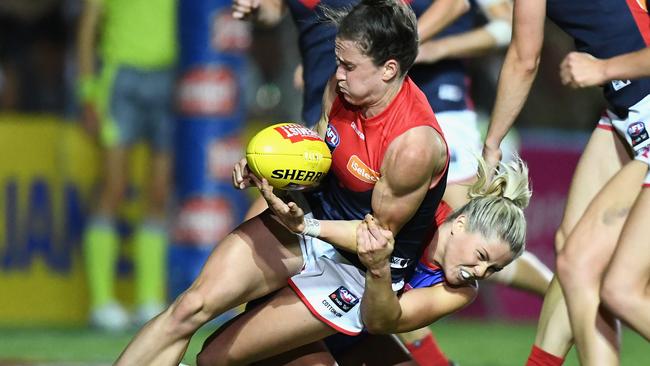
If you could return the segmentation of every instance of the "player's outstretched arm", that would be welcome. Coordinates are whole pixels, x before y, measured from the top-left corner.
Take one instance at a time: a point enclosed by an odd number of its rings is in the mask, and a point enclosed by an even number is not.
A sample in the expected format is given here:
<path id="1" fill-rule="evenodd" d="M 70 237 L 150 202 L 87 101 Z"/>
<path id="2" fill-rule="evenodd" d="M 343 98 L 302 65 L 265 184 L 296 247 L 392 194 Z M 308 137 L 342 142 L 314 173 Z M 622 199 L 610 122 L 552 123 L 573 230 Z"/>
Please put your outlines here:
<path id="1" fill-rule="evenodd" d="M 543 38 L 546 7 L 546 1 L 515 1 L 514 8 L 512 40 L 508 49 L 504 63 L 502 67 L 497 90 L 497 95 L 484 145 L 483 156 L 489 167 L 496 167 L 501 157 L 500 144 L 521 110 L 526 100 L 537 72 L 539 63 Z"/>

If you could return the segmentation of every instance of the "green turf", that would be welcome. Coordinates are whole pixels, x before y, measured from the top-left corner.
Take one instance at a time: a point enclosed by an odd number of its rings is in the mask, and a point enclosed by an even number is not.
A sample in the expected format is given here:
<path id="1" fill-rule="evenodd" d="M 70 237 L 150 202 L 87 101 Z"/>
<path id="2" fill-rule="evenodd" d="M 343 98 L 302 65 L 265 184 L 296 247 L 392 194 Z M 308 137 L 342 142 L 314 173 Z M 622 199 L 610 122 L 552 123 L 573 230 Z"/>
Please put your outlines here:
<path id="1" fill-rule="evenodd" d="M 128 342 L 133 333 L 105 334 L 83 329 L 0 329 L 0 365 L 8 365 L 9 361 L 34 362 L 56 362 L 60 364 L 89 365 L 110 364 Z M 437 340 L 448 355 L 462 366 L 520 366 L 524 364 L 534 337 L 534 324 L 510 324 L 489 322 L 459 321 L 451 319 L 437 323 L 433 327 Z M 622 365 L 647 365 L 650 352 L 650 345 L 643 339 L 631 331 L 625 331 L 624 336 L 622 359 Z M 203 329 L 192 340 L 186 358 L 187 364 L 193 364 L 194 356 L 198 351 L 203 340 L 212 329 Z M 574 354 L 571 353 L 565 365 L 578 365 Z"/>

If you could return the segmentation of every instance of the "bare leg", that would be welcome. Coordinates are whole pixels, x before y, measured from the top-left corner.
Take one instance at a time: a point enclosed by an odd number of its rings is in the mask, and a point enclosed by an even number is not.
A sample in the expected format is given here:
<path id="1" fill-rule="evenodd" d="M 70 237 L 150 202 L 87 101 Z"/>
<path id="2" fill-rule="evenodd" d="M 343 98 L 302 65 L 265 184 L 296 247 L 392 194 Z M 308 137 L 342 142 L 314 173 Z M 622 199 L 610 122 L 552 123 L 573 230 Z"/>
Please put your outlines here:
<path id="1" fill-rule="evenodd" d="M 614 256 L 606 273 L 601 294 L 603 302 L 619 317 L 625 321 L 641 335 L 650 341 L 650 248 L 647 231 L 647 216 L 650 209 L 650 190 L 646 187 L 641 192 L 639 197 L 635 203 L 625 224 Z M 635 161 L 629 164 L 646 164 Z"/>
<path id="2" fill-rule="evenodd" d="M 543 297 L 550 283 L 553 276 L 552 271 L 533 254 L 526 250 L 522 255 L 503 269 L 489 277 L 488 280 L 522 290 L 531 292 Z"/>
<path id="3" fill-rule="evenodd" d="M 613 132 L 600 129 L 595 129 L 588 143 L 576 168 L 570 188 L 562 221 L 555 238 L 555 246 L 557 253 L 564 247 L 566 240 L 591 201 L 605 184 L 621 167 L 624 161 L 630 160 L 624 146 Z M 570 326 L 568 313 L 559 282 L 555 278 L 551 283 L 546 293 L 538 325 L 535 341 L 535 345 L 547 352 L 560 357 L 565 357 L 573 342 L 573 337 Z"/>
<path id="4" fill-rule="evenodd" d="M 266 213 L 244 223 L 217 245 L 194 284 L 173 302 L 168 309 L 146 324 L 129 344 L 117 361 L 116 365 L 178 365 L 191 337 L 198 328 L 213 317 L 237 305 L 262 296 L 285 286 L 287 278 L 299 271 L 303 262 L 296 236 L 290 233 Z"/>
<path id="5" fill-rule="evenodd" d="M 316 318 L 312 314 L 291 289 L 284 288 L 272 296 L 270 300 L 253 308 L 240 316 L 214 337 L 211 337 L 197 358 L 198 365 L 243 365 L 268 359 L 273 357 L 317 341 L 336 332 L 335 330 Z M 308 356 L 301 353 L 300 358 Z"/>
<path id="6" fill-rule="evenodd" d="M 569 313 L 573 333 L 581 363 L 585 365 L 618 365 L 619 331 L 617 321 L 608 311 L 600 308 L 600 284 L 605 270 L 613 254 L 620 231 L 632 204 L 639 192 L 645 172 L 636 166 L 628 164 L 612 178 L 592 202 L 568 238 L 566 245 L 558 256 L 558 272 Z"/>

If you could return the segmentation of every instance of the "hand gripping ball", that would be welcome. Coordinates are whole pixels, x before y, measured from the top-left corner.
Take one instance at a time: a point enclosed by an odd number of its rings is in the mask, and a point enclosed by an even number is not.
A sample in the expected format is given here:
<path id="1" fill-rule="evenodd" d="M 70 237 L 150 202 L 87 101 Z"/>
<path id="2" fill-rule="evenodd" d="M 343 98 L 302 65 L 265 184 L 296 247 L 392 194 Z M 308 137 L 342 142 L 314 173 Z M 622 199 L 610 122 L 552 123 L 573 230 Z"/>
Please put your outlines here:
<path id="1" fill-rule="evenodd" d="M 289 190 L 299 190 L 319 183 L 329 170 L 331 163 L 331 154 L 329 148 L 316 132 L 302 125 L 295 123 L 280 123 L 265 128 L 257 133 L 249 142 L 246 151 L 247 162 L 250 169 L 257 177 L 266 179 L 274 188 Z"/>

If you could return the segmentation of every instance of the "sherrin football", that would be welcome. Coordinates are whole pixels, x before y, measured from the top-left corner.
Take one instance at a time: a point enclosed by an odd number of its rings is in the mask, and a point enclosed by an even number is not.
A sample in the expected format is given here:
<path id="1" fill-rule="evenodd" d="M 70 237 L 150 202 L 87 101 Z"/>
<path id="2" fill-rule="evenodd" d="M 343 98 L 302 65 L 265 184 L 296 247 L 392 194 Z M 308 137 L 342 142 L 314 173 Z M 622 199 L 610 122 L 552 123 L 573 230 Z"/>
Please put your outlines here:
<path id="1" fill-rule="evenodd" d="M 246 151 L 246 155 L 249 168 L 257 177 L 264 178 L 275 188 L 289 190 L 299 190 L 316 184 L 322 180 L 329 170 L 331 163 L 331 154 L 329 148 L 316 132 L 302 125 L 295 123 L 280 123 L 265 128 L 258 132 L 249 142 Z"/>

